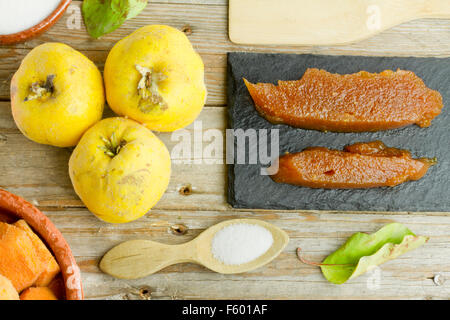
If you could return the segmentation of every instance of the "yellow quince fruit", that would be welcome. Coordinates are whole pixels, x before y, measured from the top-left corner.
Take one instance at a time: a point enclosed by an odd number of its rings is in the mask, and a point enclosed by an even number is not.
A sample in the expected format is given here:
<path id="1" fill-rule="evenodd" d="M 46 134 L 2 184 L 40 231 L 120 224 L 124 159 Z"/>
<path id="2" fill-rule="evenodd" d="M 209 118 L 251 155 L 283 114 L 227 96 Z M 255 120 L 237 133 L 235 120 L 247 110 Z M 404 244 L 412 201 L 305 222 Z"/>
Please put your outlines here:
<path id="1" fill-rule="evenodd" d="M 112 110 L 121 115 L 127 116 L 145 125 L 149 129 L 158 131 L 169 132 L 185 127 L 195 120 L 201 111 L 206 99 L 206 90 L 204 82 L 204 66 L 201 58 L 195 51 L 184 33 L 174 28 L 163 25 L 148 25 L 137 30 L 117 43 L 110 52 L 105 63 L 104 76 L 107 101 Z"/>
<path id="2" fill-rule="evenodd" d="M 19 68 L 12 78 L 10 91 L 11 95 L 11 105 L 13 117 L 18 127 L 25 136 L 34 141 L 39 143 L 62 147 L 75 146 L 83 134 L 88 128 L 101 119 L 105 102 L 103 82 L 100 72 L 92 61 L 76 50 L 62 43 L 45 43 L 31 50 L 23 60 Z"/>
<path id="3" fill-rule="evenodd" d="M 114 223 L 123 223 L 138 219 L 151 209 L 159 200 L 167 189 L 170 178 L 171 162 L 169 153 L 163 142 L 148 129 L 136 122 L 125 118 L 118 117 L 104 119 L 96 124 L 84 134 L 69 160 L 69 172 L 72 183 L 77 194 L 91 212 L 104 221 Z"/>

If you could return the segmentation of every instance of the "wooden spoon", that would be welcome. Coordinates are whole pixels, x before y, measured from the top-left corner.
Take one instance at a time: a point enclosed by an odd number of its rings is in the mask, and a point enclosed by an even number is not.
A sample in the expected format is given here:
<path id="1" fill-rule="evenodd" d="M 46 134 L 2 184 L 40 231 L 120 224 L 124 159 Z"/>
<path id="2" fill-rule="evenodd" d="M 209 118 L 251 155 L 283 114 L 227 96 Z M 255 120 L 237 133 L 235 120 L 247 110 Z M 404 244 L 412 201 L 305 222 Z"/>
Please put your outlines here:
<path id="1" fill-rule="evenodd" d="M 322 45 L 339 44 L 362 40 L 382 31 L 404 22 L 420 18 L 450 18 L 450 0 L 276 0 L 229 0 L 229 34 L 231 41 L 241 44 L 279 44 L 302 45 Z"/>
<path id="2" fill-rule="evenodd" d="M 257 268 L 271 261 L 282 251 L 289 241 L 288 235 L 282 230 L 264 221 L 252 219 L 234 219 L 217 224 L 209 228 L 203 232 L 196 238 L 189 242 L 178 245 L 169 245 L 147 240 L 133 240 L 122 243 L 113 248 L 105 254 L 100 263 L 100 270 L 117 278 L 128 279 L 134 279 L 144 277 L 154 273 L 167 266 L 179 263 L 190 262 L 200 264 L 216 272 L 228 274 L 246 272 Z M 237 223 L 244 223 L 262 226 L 271 232 L 273 237 L 273 244 L 265 253 L 256 259 L 247 263 L 238 265 L 226 265 L 214 258 L 211 249 L 212 240 L 216 232 L 227 226 Z"/>

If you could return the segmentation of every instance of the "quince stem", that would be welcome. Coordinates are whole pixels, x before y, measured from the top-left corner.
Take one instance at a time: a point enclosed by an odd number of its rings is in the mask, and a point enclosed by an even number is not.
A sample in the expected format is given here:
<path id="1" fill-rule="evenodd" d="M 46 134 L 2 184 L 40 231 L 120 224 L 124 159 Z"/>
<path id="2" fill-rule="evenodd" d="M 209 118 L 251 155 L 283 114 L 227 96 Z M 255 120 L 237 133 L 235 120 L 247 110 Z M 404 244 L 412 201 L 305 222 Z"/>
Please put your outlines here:
<path id="1" fill-rule="evenodd" d="M 48 75 L 45 82 L 36 82 L 32 83 L 30 89 L 31 93 L 26 97 L 24 101 L 28 101 L 32 100 L 37 99 L 45 100 L 53 94 L 54 90 L 54 85 L 53 81 L 55 77 L 55 75 Z"/>
<path id="2" fill-rule="evenodd" d="M 113 132 L 109 140 L 108 139 L 104 137 L 100 137 L 101 139 L 104 143 L 104 145 L 97 147 L 101 150 L 107 155 L 113 158 L 117 155 L 118 155 L 121 150 L 126 144 L 127 142 L 124 140 L 117 141 L 116 137 L 115 132 Z"/>
<path id="3" fill-rule="evenodd" d="M 161 110 L 167 108 L 167 104 L 162 97 L 159 92 L 158 87 L 159 82 L 164 80 L 168 77 L 162 73 L 153 71 L 153 68 L 147 68 L 136 64 L 135 66 L 137 70 L 142 76 L 139 82 L 137 87 L 139 95 L 143 100 L 148 100 L 151 104 L 160 106 Z M 141 111 L 145 112 L 149 112 L 147 105 L 140 106 Z"/>

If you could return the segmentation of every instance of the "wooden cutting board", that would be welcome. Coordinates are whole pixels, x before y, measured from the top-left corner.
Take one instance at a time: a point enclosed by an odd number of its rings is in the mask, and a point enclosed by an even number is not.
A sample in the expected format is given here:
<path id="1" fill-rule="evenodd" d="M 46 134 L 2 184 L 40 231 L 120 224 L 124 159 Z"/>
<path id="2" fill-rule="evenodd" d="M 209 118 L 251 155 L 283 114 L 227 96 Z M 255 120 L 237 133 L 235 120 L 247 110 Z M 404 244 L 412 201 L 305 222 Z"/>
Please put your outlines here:
<path id="1" fill-rule="evenodd" d="M 407 21 L 422 18 L 450 18 L 450 0 L 229 0 L 229 36 L 232 42 L 240 44 L 273 44 L 296 45 L 322 45 L 339 44 L 362 40 L 382 31 Z"/>

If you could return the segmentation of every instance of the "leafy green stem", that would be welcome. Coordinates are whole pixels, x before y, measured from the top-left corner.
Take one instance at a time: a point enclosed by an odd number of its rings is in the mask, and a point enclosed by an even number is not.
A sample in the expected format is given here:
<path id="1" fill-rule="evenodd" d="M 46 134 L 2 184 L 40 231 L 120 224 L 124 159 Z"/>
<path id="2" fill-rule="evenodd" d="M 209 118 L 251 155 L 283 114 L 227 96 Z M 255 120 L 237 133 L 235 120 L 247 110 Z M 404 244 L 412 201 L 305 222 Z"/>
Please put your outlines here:
<path id="1" fill-rule="evenodd" d="M 107 138 L 101 136 L 100 138 L 104 144 L 104 145 L 99 146 L 98 148 L 104 152 L 104 153 L 112 158 L 119 154 L 119 153 L 124 146 L 125 146 L 127 142 L 121 138 L 120 142 L 116 137 L 115 132 L 113 132 L 108 140 Z"/>
<path id="2" fill-rule="evenodd" d="M 299 247 L 296 252 L 297 254 L 297 256 L 301 262 L 309 265 L 320 266 L 356 266 L 353 264 L 327 264 L 314 262 L 307 260 L 303 257 L 301 256 L 300 251 L 301 253 L 301 248 Z"/>

